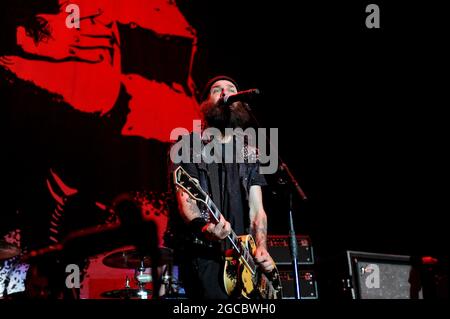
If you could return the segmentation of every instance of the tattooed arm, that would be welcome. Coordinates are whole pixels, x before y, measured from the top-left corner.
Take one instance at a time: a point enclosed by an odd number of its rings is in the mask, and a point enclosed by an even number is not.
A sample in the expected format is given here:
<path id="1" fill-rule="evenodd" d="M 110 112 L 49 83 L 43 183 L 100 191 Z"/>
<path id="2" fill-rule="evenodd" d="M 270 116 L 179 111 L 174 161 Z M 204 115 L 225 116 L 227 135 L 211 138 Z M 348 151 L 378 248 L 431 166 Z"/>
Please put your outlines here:
<path id="1" fill-rule="evenodd" d="M 195 225 L 199 225 L 194 220 L 197 220 L 201 217 L 201 213 L 197 205 L 196 201 L 191 198 L 184 190 L 178 188 L 177 193 L 177 200 L 181 216 L 186 223 L 192 225 L 194 221 Z M 220 240 L 226 238 L 231 232 L 231 226 L 229 222 L 225 220 L 223 216 L 221 216 L 219 222 L 215 224 L 213 223 L 205 223 L 201 231 L 205 236 L 208 240 Z"/>
<path id="2" fill-rule="evenodd" d="M 188 223 L 194 219 L 202 216 L 199 209 L 195 200 L 191 199 L 189 195 L 183 190 L 180 187 L 177 191 L 177 200 L 180 214 L 183 219 L 186 223 Z"/>
<path id="3" fill-rule="evenodd" d="M 274 267 L 274 262 L 267 250 L 267 217 L 263 207 L 261 186 L 254 185 L 250 187 L 249 201 L 250 215 L 250 222 L 251 232 L 254 237 L 257 247 L 255 254 L 255 258 L 256 262 L 260 265 L 265 272 L 270 272 Z"/>

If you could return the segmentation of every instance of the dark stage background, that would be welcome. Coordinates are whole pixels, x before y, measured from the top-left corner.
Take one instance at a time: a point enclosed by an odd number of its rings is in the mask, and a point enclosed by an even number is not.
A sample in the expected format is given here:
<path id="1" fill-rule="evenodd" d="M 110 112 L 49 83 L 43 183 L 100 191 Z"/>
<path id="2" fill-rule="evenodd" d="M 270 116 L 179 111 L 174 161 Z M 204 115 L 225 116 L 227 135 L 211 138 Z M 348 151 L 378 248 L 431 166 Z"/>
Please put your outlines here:
<path id="1" fill-rule="evenodd" d="M 448 207 L 446 196 L 448 172 L 445 152 L 446 128 L 444 110 L 448 61 L 444 58 L 448 51 L 442 37 L 444 31 L 438 4 L 381 2 L 381 30 L 368 30 L 364 26 L 366 1 L 331 2 L 303 2 L 294 8 L 291 3 L 277 4 L 272 2 L 230 1 L 224 6 L 206 1 L 188 2 L 179 2 L 190 22 L 199 30 L 199 47 L 193 75 L 200 82 L 213 73 L 227 73 L 238 77 L 246 88 L 259 87 L 263 97 L 255 103 L 254 111 L 264 127 L 278 127 L 280 131 L 280 154 L 291 168 L 310 200 L 306 205 L 296 200 L 295 216 L 298 232 L 310 234 L 325 255 L 344 249 L 355 249 L 406 254 L 441 254 L 447 252 L 447 224 L 442 222 Z M 287 213 L 276 205 L 268 209 L 272 231 L 287 233 Z"/>
<path id="2" fill-rule="evenodd" d="M 437 2 L 423 3 L 376 1 L 381 10 L 381 29 L 365 29 L 366 1 L 297 2 L 249 1 L 198 1 L 176 1 L 179 10 L 195 33 L 184 33 L 184 26 L 161 31 L 169 38 L 145 34 L 151 27 L 144 28 L 141 35 L 125 21 L 120 26 L 123 75 L 137 74 L 154 83 L 164 83 L 180 94 L 172 102 L 190 106 L 184 119 L 174 120 L 174 126 L 196 117 L 196 95 L 209 78 L 217 74 L 227 74 L 237 79 L 242 89 L 257 87 L 263 92 L 253 105 L 255 114 L 262 126 L 279 128 L 279 151 L 310 200 L 302 203 L 294 194 L 294 216 L 297 233 L 311 235 L 318 263 L 326 265 L 324 271 L 332 271 L 337 257 L 347 249 L 407 255 L 430 255 L 445 259 L 448 252 L 449 233 L 445 215 L 449 212 L 448 197 L 448 132 L 445 113 L 448 90 L 448 33 L 444 31 L 443 9 Z M 116 122 L 98 124 L 106 117 L 90 109 L 75 115 L 76 121 L 64 111 L 68 123 L 45 119 L 58 113 L 48 109 L 41 119 L 29 96 L 17 110 L 17 97 L 9 93 L 8 71 L 4 71 L 2 92 L 7 94 L 7 121 L 3 170 L 6 174 L 2 230 L 7 231 L 11 220 L 20 228 L 14 213 L 22 208 L 36 220 L 42 220 L 32 208 L 36 203 L 47 208 L 37 209 L 45 217 L 44 226 L 48 224 L 47 204 L 37 198 L 51 168 L 71 187 L 85 193 L 90 200 L 109 204 L 118 193 L 143 189 L 165 194 L 164 170 L 158 161 L 165 156 L 166 141 L 161 137 L 167 130 L 148 130 L 144 121 L 133 120 L 126 135 L 123 129 L 128 113 L 118 108 Z M 284 190 L 275 183 L 276 177 L 268 177 L 271 184 L 265 191 L 265 202 L 269 220 L 269 233 L 287 234 L 288 209 Z M 172 125 L 169 115 L 180 114 L 178 109 L 159 103 L 159 108 L 166 127 Z M 62 130 L 63 134 L 47 132 L 48 122 Z M 145 49 L 149 42 L 167 54 L 166 58 L 151 47 Z M 2 55 L 13 55 L 13 46 L 5 46 Z M 137 97 L 145 98 L 139 85 L 134 86 Z M 80 227 L 96 222 L 91 222 L 78 222 Z M 86 211 L 74 219 L 84 218 Z M 149 67 L 156 59 L 155 68 Z M 196 40 L 197 50 L 192 49 Z"/>

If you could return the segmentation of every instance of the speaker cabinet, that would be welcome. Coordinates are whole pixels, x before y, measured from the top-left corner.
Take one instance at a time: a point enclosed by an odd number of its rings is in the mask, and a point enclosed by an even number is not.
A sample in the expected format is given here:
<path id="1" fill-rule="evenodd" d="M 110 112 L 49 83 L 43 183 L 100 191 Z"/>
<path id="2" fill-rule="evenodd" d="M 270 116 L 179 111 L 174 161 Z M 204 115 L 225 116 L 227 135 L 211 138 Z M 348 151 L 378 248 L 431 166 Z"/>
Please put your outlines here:
<path id="1" fill-rule="evenodd" d="M 423 294 L 420 282 L 420 271 L 412 264 L 410 256 L 381 254 L 355 251 L 347 251 L 348 269 L 351 280 L 351 290 L 353 299 L 423 299 Z"/>

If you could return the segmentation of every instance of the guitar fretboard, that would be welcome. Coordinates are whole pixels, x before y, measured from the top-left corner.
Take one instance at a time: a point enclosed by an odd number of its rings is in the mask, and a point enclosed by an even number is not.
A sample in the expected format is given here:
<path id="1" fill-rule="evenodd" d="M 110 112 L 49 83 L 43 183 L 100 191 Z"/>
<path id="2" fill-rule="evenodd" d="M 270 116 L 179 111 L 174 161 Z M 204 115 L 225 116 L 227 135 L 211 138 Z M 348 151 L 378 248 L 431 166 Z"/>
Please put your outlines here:
<path id="1" fill-rule="evenodd" d="M 232 245 L 234 250 L 239 254 L 250 271 L 251 271 L 253 275 L 256 271 L 256 265 L 250 252 L 248 249 L 242 247 L 239 238 L 233 230 L 232 230 L 229 236 L 227 237 Z M 206 205 L 217 222 L 220 220 L 221 213 L 209 196 L 207 196 Z"/>

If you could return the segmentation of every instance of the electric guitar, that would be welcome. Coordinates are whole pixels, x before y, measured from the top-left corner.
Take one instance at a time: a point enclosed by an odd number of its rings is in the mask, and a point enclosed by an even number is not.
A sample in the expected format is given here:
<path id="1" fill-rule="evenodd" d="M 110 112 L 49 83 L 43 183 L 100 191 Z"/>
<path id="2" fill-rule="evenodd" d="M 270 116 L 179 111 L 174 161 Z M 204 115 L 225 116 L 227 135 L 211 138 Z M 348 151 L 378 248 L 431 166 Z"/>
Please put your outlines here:
<path id="1" fill-rule="evenodd" d="M 282 289 L 280 277 L 276 266 L 271 273 L 267 274 L 261 271 L 253 258 L 256 247 L 255 241 L 251 235 L 247 235 L 237 236 L 232 229 L 231 233 L 227 238 L 231 244 L 232 250 L 225 252 L 224 281 L 225 290 L 229 296 L 242 296 L 248 299 L 254 298 L 271 299 L 280 299 L 282 296 Z M 182 189 L 193 199 L 197 201 L 203 202 L 206 206 L 212 218 L 217 222 L 220 220 L 221 213 L 210 197 L 201 187 L 198 182 L 189 175 L 182 167 L 178 167 L 174 172 L 174 182 L 176 186 Z"/>

